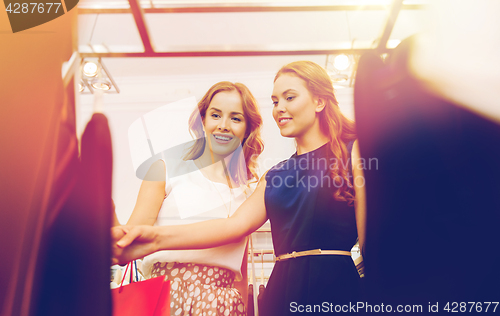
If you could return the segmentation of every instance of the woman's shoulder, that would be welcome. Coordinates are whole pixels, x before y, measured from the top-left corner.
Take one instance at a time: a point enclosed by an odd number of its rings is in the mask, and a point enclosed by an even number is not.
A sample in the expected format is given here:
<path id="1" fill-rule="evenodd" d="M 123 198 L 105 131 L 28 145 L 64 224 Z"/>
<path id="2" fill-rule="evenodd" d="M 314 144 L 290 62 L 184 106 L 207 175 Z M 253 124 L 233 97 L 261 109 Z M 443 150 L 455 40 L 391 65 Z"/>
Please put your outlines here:
<path id="1" fill-rule="evenodd" d="M 350 153 L 352 152 L 354 144 L 357 143 L 357 139 L 352 139 L 354 140 L 351 140 L 347 142 L 346 143 L 347 152 Z"/>
<path id="2" fill-rule="evenodd" d="M 163 160 L 159 159 L 151 163 L 151 164 L 143 180 L 148 181 L 166 181 L 165 167 L 165 163 Z"/>
<path id="3" fill-rule="evenodd" d="M 278 163 L 272 167 L 267 171 L 266 172 L 263 177 L 267 180 L 271 174 L 272 174 L 276 172 L 282 171 L 287 169 L 287 166 L 290 159 L 286 159 Z"/>
<path id="4" fill-rule="evenodd" d="M 167 174 L 168 178 L 172 178 L 184 175 L 198 170 L 198 169 L 193 160 L 186 160 L 179 158 L 175 158 L 177 159 L 166 159 L 165 161 Z"/>

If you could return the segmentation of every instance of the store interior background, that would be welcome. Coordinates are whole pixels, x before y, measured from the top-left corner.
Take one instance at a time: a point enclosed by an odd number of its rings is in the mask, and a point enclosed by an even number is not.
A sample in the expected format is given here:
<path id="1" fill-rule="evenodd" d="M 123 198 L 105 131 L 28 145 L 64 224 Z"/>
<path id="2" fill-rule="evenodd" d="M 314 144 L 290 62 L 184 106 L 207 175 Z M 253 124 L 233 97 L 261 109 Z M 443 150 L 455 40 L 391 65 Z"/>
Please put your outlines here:
<path id="1" fill-rule="evenodd" d="M 390 1 L 381 0 L 359 1 L 182 1 L 141 1 L 144 17 L 155 52 L 203 52 L 202 56 L 150 57 L 134 57 L 144 51 L 142 40 L 128 2 L 121 0 L 81 0 L 79 4 L 78 25 L 78 50 L 89 61 L 96 61 L 98 56 L 124 56 L 120 57 L 105 57 L 101 59 L 119 89 L 118 94 L 115 87 L 101 97 L 91 93 L 87 87 L 80 94 L 76 85 L 77 131 L 80 136 L 96 108 L 101 110 L 108 117 L 113 143 L 113 197 L 119 222 L 125 224 L 133 210 L 141 182 L 136 176 L 129 147 L 128 131 L 131 124 L 147 113 L 169 103 L 194 96 L 198 101 L 212 84 L 224 80 L 246 84 L 258 101 L 263 119 L 263 135 L 265 149 L 259 160 L 259 174 L 263 174 L 270 167 L 294 153 L 294 141 L 281 136 L 271 114 L 272 108 L 271 97 L 274 75 L 281 66 L 296 60 L 311 60 L 325 67 L 334 78 L 342 76 L 348 78 L 334 83 L 341 111 L 348 117 L 353 119 L 353 87 L 357 55 L 352 52 L 375 47 L 390 18 Z M 425 1 L 404 1 L 387 43 L 388 50 L 394 47 L 402 40 L 422 30 L 428 17 L 423 5 Z M 254 234 L 254 243 L 257 281 L 266 283 L 273 266 L 272 241 L 267 223 L 261 231 Z M 177 126 L 168 130 L 175 131 L 170 137 L 188 137 L 187 118 L 193 108 L 178 109 L 165 119 L 181 118 Z M 335 69 L 334 59 L 340 53 L 347 54 L 350 62 L 347 69 Z M 227 52 L 227 56 L 208 57 L 210 51 Z M 239 51 L 254 51 L 253 56 L 237 56 Z M 353 250 L 353 259 L 359 256 L 356 246 Z"/>
<path id="2" fill-rule="evenodd" d="M 0 315 L 29 315 L 30 311 L 44 311 L 36 306 L 36 297 L 51 292 L 38 277 L 42 274 L 77 288 L 82 280 L 53 275 L 44 270 L 55 262 L 58 269 L 67 268 L 73 276 L 72 263 L 95 265 L 91 269 L 80 271 L 80 276 L 92 282 L 101 280 L 96 271 L 106 271 L 109 265 L 107 256 L 96 260 L 94 249 L 106 244 L 98 239 L 108 236 L 109 229 L 101 230 L 102 236 L 94 233 L 85 236 L 86 249 L 79 249 L 63 267 L 60 260 L 49 257 L 47 249 L 58 244 L 49 240 L 66 197 L 63 193 L 75 175 L 66 158 L 79 154 L 75 134 L 79 138 L 95 107 L 95 94 L 79 93 L 80 61 L 101 56 L 121 93 L 103 94 L 99 109 L 109 118 L 113 145 L 113 197 L 120 222 L 125 223 L 133 209 L 140 182 L 135 176 L 131 163 L 127 135 L 128 128 L 134 120 L 154 109 L 187 97 L 200 98 L 213 83 L 223 80 L 239 81 L 247 85 L 258 100 L 264 120 L 264 137 L 266 148 L 262 156 L 261 174 L 277 160 L 286 159 L 293 151 L 293 141 L 282 138 L 270 115 L 272 82 L 276 71 L 286 63 L 297 60 L 311 60 L 325 66 L 334 75 L 348 75 L 348 81 L 335 83 L 342 112 L 353 118 L 353 76 L 356 63 L 339 74 L 326 62 L 340 53 L 358 53 L 375 48 L 387 27 L 390 15 L 391 1 L 382 0 L 282 1 L 139 1 L 145 9 L 144 16 L 157 57 L 139 57 L 144 46 L 127 1 L 81 0 L 76 8 L 56 19 L 25 31 L 12 33 L 7 14 L 0 14 L 0 85 L 0 139 L 2 159 L 0 189 L 3 195 L 0 201 L 0 237 L 2 241 L 0 285 Z M 387 49 L 428 26 L 424 1 L 404 1 L 387 39 Z M 83 301 L 77 304 L 68 304 L 83 314 L 96 315 L 105 311 L 98 303 L 92 306 Z M 259 233 L 255 251 L 272 248 L 269 234 Z M 89 291 L 79 297 L 95 296 L 98 301 L 103 294 L 89 286 Z M 74 220 L 96 215 L 92 208 L 84 214 L 75 214 Z M 265 276 L 269 275 L 272 258 L 266 257 Z M 70 227 L 67 234 L 77 238 L 81 232 Z M 67 248 L 61 247 L 61 255 L 69 258 Z"/>
<path id="3" fill-rule="evenodd" d="M 264 119 L 265 152 L 262 156 L 261 174 L 277 160 L 287 158 L 293 151 L 293 143 L 281 137 L 270 115 L 270 94 L 274 75 L 281 66 L 293 60 L 308 59 L 325 66 L 334 78 L 346 76 L 348 81 L 335 83 L 341 108 L 347 116 L 353 117 L 353 84 L 356 62 L 341 72 L 333 69 L 327 61 L 341 53 L 357 56 L 368 50 L 377 54 L 389 51 L 402 40 L 423 30 L 431 30 L 426 42 L 421 42 L 411 66 L 414 75 L 424 82 L 434 96 L 453 102 L 449 110 L 467 123 L 458 136 L 454 124 L 443 125 L 432 116 L 402 118 L 425 128 L 429 117 L 435 124 L 435 132 L 423 143 L 432 145 L 446 137 L 458 148 L 449 152 L 450 156 L 464 158 L 454 161 L 453 177 L 443 177 L 449 196 L 443 200 L 441 188 L 434 191 L 435 202 L 427 208 L 428 196 L 420 200 L 420 189 L 407 191 L 396 182 L 403 196 L 395 209 L 426 222 L 432 213 L 446 216 L 443 222 L 459 227 L 447 236 L 437 227 L 422 225 L 409 216 L 405 226 L 394 225 L 385 242 L 374 242 L 371 255 L 379 255 L 379 267 L 388 266 L 383 276 L 377 265 L 367 265 L 375 277 L 365 278 L 365 285 L 371 279 L 372 293 L 385 298 L 419 296 L 427 300 L 477 290 L 481 301 L 490 294 L 498 296 L 498 275 L 493 264 L 498 257 L 491 244 L 498 240 L 498 146 L 494 146 L 500 120 L 498 83 L 500 71 L 497 55 L 500 49 L 498 20 L 499 4 L 491 1 L 381 1 L 377 0 L 287 1 L 196 1 L 140 0 L 118 1 L 81 0 L 78 7 L 53 20 L 27 30 L 13 33 L 4 3 L 0 2 L 0 179 L 0 238 L 2 242 L 0 278 L 0 315 L 110 315 L 112 306 L 109 288 L 111 204 L 109 197 L 115 199 L 119 221 L 125 223 L 132 210 L 140 183 L 131 164 L 127 133 L 130 124 L 151 111 L 187 97 L 200 98 L 213 83 L 221 80 L 240 81 L 248 85 L 258 100 Z M 121 92 L 99 95 L 79 90 L 82 61 L 101 57 Z M 104 145 L 108 131 L 84 139 L 82 132 L 91 114 L 100 111 L 108 116 L 113 140 L 113 162 L 109 144 Z M 422 269 L 432 270 L 432 278 L 422 286 L 390 287 L 379 286 L 378 280 L 389 278 L 400 286 L 401 276 L 412 275 L 419 284 Z M 144 6 L 144 20 L 150 36 L 139 33 L 130 5 Z M 421 159 L 429 166 L 434 166 L 433 156 L 404 151 L 396 160 L 406 163 L 406 159 Z M 262 259 L 258 251 L 272 246 L 268 233 L 257 233 L 257 269 Z M 440 256 L 423 265 L 420 247 L 425 245 Z M 372 130 L 363 128 L 371 119 L 364 110 L 356 114 L 366 138 Z M 398 117 L 389 102 L 380 113 L 391 122 Z M 462 183 L 453 179 L 462 179 L 464 169 L 482 181 Z M 485 256 L 486 261 L 473 256 L 463 256 L 463 249 L 474 249 Z M 263 281 L 272 268 L 272 256 L 267 255 Z M 477 218 L 479 223 L 469 235 L 469 216 Z M 453 207 L 437 209 L 447 201 L 455 203 Z M 404 173 L 400 172 L 397 178 L 409 185 Z M 431 168 L 425 168 L 430 179 L 436 179 Z M 154 51 L 143 41 L 151 38 Z M 401 10 L 391 11 L 396 3 L 402 4 Z M 426 5 L 437 10 L 430 16 Z M 435 233 L 428 235 L 423 226 Z M 257 282 L 263 273 L 257 270 Z M 419 208 L 429 213 L 413 212 Z M 374 97 L 373 105 L 382 99 Z M 88 161 L 89 154 L 97 159 Z M 184 110 L 174 115 L 186 115 Z"/>

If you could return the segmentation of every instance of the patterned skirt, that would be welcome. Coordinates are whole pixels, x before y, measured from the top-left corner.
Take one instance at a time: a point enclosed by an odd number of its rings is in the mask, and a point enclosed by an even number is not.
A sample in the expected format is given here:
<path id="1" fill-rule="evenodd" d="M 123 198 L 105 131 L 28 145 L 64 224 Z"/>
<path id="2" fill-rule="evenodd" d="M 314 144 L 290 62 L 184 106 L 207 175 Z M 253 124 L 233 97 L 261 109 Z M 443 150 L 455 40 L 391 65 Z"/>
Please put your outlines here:
<path id="1" fill-rule="evenodd" d="M 221 316 L 234 315 L 238 316 L 247 314 L 242 297 L 238 290 L 233 287 L 235 275 L 233 271 L 224 268 L 192 263 L 162 262 L 157 262 L 152 266 L 151 278 L 162 276 L 171 281 L 170 302 L 170 311 L 171 315 Z"/>

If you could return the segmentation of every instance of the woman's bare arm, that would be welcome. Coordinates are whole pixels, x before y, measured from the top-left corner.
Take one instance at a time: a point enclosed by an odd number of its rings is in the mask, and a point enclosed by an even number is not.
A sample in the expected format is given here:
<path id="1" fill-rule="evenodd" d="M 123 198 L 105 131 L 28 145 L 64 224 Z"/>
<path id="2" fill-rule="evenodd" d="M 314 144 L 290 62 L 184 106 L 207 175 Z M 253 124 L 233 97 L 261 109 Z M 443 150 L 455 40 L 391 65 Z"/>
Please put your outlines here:
<path id="1" fill-rule="evenodd" d="M 265 175 L 260 181 L 255 191 L 236 211 L 231 217 L 224 219 L 217 219 L 185 225 L 165 226 L 124 226 L 112 228 L 113 239 L 118 241 L 113 249 L 114 255 L 113 262 L 124 263 L 144 256 L 157 251 L 163 250 L 201 249 L 219 246 L 238 241 L 263 225 L 268 220 L 264 200 L 264 195 L 266 186 Z"/>
<path id="2" fill-rule="evenodd" d="M 115 226 L 119 226 L 121 225 L 117 217 L 115 209 L 116 209 L 116 207 L 113 200 L 111 198 L 112 206 L 112 211 L 113 215 L 112 220 L 112 227 Z"/>
<path id="3" fill-rule="evenodd" d="M 142 182 L 134 209 L 126 225 L 152 225 L 156 222 L 159 211 L 165 197 L 165 180 L 166 176 L 165 165 L 163 161 L 159 160 L 152 164 L 145 178 Z"/>
<path id="4" fill-rule="evenodd" d="M 356 222 L 358 234 L 358 238 L 360 250 L 360 253 L 363 254 L 364 244 L 365 246 L 366 224 L 366 200 L 365 181 L 362 161 L 360 157 L 359 148 L 357 140 L 353 144 L 352 154 L 353 178 L 356 200 L 355 198 L 355 204 Z"/>

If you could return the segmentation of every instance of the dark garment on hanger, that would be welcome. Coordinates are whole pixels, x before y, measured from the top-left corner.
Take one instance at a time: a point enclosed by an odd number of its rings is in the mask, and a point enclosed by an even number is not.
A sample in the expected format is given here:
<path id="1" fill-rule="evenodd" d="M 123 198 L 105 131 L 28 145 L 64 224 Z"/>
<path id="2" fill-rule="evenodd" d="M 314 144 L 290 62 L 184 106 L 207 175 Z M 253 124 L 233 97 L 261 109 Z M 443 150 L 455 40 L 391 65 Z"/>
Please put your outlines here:
<path id="1" fill-rule="evenodd" d="M 301 155 L 295 155 L 270 169 L 266 176 L 267 185 L 265 193 L 265 202 L 267 214 L 270 220 L 274 249 L 276 256 L 289 253 L 317 249 L 350 251 L 356 242 L 357 234 L 354 207 L 345 202 L 335 200 L 333 196 L 334 188 L 329 173 L 330 163 L 327 144 L 315 150 Z M 359 276 L 351 257 L 342 255 L 318 255 L 307 256 L 276 262 L 266 287 L 261 315 L 294 315 L 298 305 L 319 304 L 325 302 L 338 303 L 358 300 L 359 290 Z M 349 158 L 352 147 L 352 141 L 348 146 Z"/>
<path id="2" fill-rule="evenodd" d="M 81 143 L 81 162 L 76 155 L 77 151 L 68 154 L 68 158 L 63 165 L 59 166 L 62 173 L 69 175 L 56 183 L 55 194 L 51 198 L 51 208 L 60 208 L 48 222 L 44 232 L 42 246 L 38 260 L 36 276 L 39 292 L 32 313 L 34 315 L 48 315 L 55 316 L 80 315 L 107 316 L 111 315 L 110 276 L 111 241 L 110 237 L 111 217 L 112 213 L 111 188 L 112 157 L 111 138 L 106 116 L 98 113 L 93 115 L 84 132 Z M 68 195 L 60 194 L 68 191 Z"/>
<path id="3" fill-rule="evenodd" d="M 248 288 L 247 305 L 247 316 L 254 316 L 254 310 L 253 291 L 253 284 L 249 284 Z"/>
<path id="4" fill-rule="evenodd" d="M 265 285 L 261 284 L 259 285 L 258 302 L 259 310 L 262 310 L 263 308 L 263 301 L 265 293 Z"/>
<path id="5" fill-rule="evenodd" d="M 391 303 L 422 303 L 426 311 L 428 303 L 441 302 L 440 309 L 447 301 L 497 301 L 500 296 L 500 282 L 498 273 L 500 206 L 500 126 L 461 107 L 430 94 L 408 71 L 408 55 L 411 50 L 411 41 L 405 41 L 395 50 L 385 64 L 376 54 L 369 53 L 362 56 L 358 66 L 354 97 L 357 129 L 361 155 L 363 159 L 377 158 L 378 168 L 365 169 L 367 202 L 367 231 L 364 258 L 367 293 L 371 301 Z"/>

